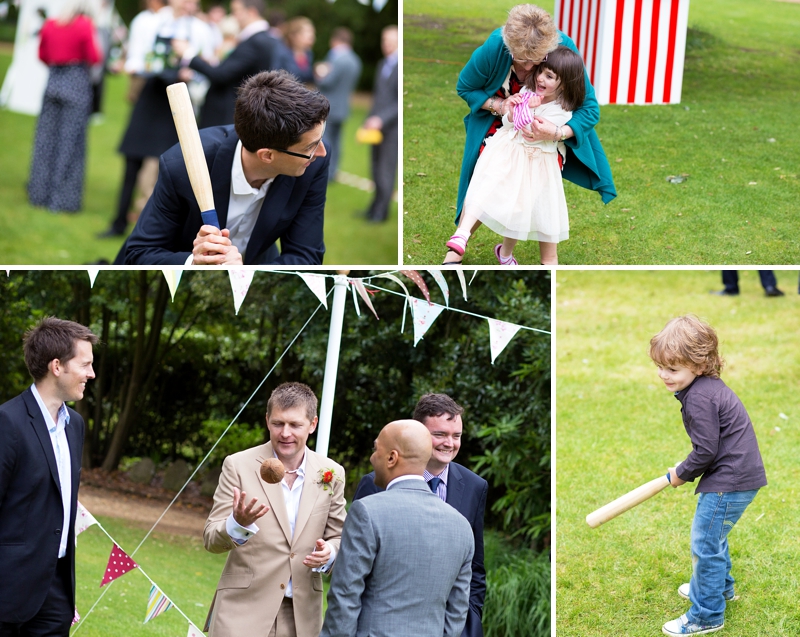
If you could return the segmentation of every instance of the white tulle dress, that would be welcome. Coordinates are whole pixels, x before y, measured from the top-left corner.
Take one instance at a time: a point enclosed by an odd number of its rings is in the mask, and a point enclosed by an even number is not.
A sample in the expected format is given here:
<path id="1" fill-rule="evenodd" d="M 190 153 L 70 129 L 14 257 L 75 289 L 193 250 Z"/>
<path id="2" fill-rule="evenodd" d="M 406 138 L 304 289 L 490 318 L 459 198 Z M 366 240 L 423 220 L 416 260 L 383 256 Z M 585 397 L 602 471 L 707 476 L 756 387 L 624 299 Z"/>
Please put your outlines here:
<path id="1" fill-rule="evenodd" d="M 527 142 L 514 127 L 513 121 L 507 116 L 503 120 L 503 126 L 488 140 L 478 160 L 465 197 L 464 212 L 475 216 L 488 227 L 501 236 L 521 240 L 533 240 L 554 243 L 569 239 L 569 220 L 558 159 L 559 145 L 563 156 L 563 143 L 552 141 Z M 551 102 L 535 108 L 535 115 L 540 116 L 557 125 L 564 125 L 571 117 L 571 111 L 565 111 L 558 102 Z"/>

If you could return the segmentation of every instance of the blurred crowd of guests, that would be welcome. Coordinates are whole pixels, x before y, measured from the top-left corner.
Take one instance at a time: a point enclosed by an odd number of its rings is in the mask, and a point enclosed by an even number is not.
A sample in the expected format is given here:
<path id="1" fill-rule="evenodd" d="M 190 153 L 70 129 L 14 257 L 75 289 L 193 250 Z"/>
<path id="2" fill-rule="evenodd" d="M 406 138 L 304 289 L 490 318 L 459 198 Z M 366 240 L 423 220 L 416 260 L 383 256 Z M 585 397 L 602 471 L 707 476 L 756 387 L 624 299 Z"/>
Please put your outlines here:
<path id="1" fill-rule="evenodd" d="M 102 238 L 125 235 L 131 211 L 134 217 L 151 195 L 158 173 L 158 157 L 178 141 L 166 93 L 167 85 L 183 80 L 188 86 L 200 128 L 232 124 L 237 88 L 245 78 L 265 70 L 285 69 L 309 85 L 315 85 L 332 103 L 323 141 L 331 156 L 329 182 L 335 179 L 339 165 L 342 127 L 350 115 L 351 97 L 362 75 L 362 61 L 353 49 L 353 34 L 346 26 L 332 29 L 326 58 L 314 64 L 313 50 L 317 32 L 311 19 L 300 16 L 289 19 L 279 10 L 267 11 L 264 0 L 230 0 L 230 13 L 219 3 L 202 13 L 196 0 L 144 0 L 145 6 L 126 29 L 110 21 L 110 5 L 99 4 L 105 0 L 67 0 L 58 16 L 46 20 L 41 30 L 40 59 L 51 69 L 37 128 L 28 190 L 31 203 L 54 211 L 78 211 L 82 207 L 87 127 L 92 110 L 97 110 L 104 69 L 130 76 L 128 99 L 132 104 L 130 118 L 118 149 L 126 161 L 115 214 Z M 386 220 L 395 185 L 398 148 L 398 111 L 397 26 L 389 26 L 381 34 L 382 57 L 376 69 L 372 108 L 362 128 L 380 131 L 372 146 L 372 165 L 375 190 L 372 206 L 362 214 L 374 223 Z"/>

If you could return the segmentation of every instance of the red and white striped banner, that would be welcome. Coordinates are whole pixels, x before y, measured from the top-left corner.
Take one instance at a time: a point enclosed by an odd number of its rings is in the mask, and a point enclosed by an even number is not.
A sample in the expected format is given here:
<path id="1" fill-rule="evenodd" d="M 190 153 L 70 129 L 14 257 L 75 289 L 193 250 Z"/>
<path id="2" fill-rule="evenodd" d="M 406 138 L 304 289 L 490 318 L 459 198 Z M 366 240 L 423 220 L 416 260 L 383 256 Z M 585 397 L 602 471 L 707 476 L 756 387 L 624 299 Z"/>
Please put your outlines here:
<path id="1" fill-rule="evenodd" d="M 680 103 L 688 21 L 689 0 L 555 0 L 554 18 L 559 28 L 572 38 L 581 53 L 600 104 L 663 104 Z"/>

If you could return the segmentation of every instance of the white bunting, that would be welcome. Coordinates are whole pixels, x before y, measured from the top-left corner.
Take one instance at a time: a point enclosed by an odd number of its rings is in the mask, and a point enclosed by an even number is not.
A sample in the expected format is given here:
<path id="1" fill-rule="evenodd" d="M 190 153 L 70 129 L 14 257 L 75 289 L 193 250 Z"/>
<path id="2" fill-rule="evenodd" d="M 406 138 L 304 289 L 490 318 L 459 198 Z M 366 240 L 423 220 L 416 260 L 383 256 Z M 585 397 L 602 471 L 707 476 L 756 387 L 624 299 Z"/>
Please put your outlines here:
<path id="1" fill-rule="evenodd" d="M 459 279 L 462 291 L 463 296 L 465 301 L 467 300 L 467 284 L 465 280 L 464 273 L 462 269 L 457 269 L 456 271 Z"/>
<path id="2" fill-rule="evenodd" d="M 360 317 L 360 309 L 357 298 L 357 291 L 355 285 L 351 285 L 351 287 L 353 302 L 357 316 Z M 352 279 L 348 279 L 348 283 L 352 283 Z"/>
<path id="3" fill-rule="evenodd" d="M 164 275 L 168 285 L 170 292 L 172 301 L 174 301 L 174 296 L 177 290 L 183 271 L 182 269 L 163 269 L 162 271 Z"/>
<path id="4" fill-rule="evenodd" d="M 237 314 L 246 296 L 254 276 L 254 270 L 229 269 L 228 271 L 234 299 L 235 313 Z"/>
<path id="5" fill-rule="evenodd" d="M 490 331 L 490 341 L 492 364 L 499 355 L 515 335 L 521 326 L 494 319 L 489 318 L 488 320 Z"/>
<path id="6" fill-rule="evenodd" d="M 98 268 L 86 268 L 86 271 L 89 277 L 90 281 L 90 287 L 92 287 L 93 288 L 95 281 L 100 269 Z"/>
<path id="7" fill-rule="evenodd" d="M 305 282 L 309 288 L 317 297 L 327 310 L 328 309 L 327 300 L 325 275 L 309 273 L 297 273 Z"/>
<path id="8" fill-rule="evenodd" d="M 75 529 L 76 543 L 77 541 L 77 536 L 94 524 L 98 524 L 96 520 L 80 502 L 78 503 L 75 521 Z"/>
<path id="9" fill-rule="evenodd" d="M 437 304 L 429 303 L 425 300 L 411 297 L 411 305 L 414 327 L 414 345 L 415 347 L 434 322 L 445 308 L 445 307 Z"/>
<path id="10" fill-rule="evenodd" d="M 449 303 L 450 295 L 449 287 L 441 271 L 441 270 L 428 269 L 427 271 L 431 274 L 439 286 L 443 294 L 446 306 L 449 307 Z"/>
<path id="11" fill-rule="evenodd" d="M 188 627 L 187 637 L 205 637 L 205 635 L 196 627 L 193 624 L 189 623 L 189 629 Z"/>

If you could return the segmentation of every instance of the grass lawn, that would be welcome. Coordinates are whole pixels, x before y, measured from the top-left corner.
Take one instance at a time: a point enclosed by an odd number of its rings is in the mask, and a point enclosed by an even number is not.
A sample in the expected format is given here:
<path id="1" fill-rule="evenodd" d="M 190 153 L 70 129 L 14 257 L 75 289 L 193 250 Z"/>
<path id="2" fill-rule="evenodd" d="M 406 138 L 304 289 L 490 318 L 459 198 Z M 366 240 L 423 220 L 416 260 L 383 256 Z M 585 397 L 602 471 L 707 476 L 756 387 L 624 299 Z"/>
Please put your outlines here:
<path id="1" fill-rule="evenodd" d="M 800 479 L 797 450 L 800 445 L 800 418 L 798 340 L 800 329 L 800 297 L 797 293 L 797 271 L 776 271 L 784 298 L 765 298 L 755 271 L 740 272 L 740 297 L 715 297 L 707 291 L 721 289 L 719 271 L 559 271 L 557 286 L 556 567 L 556 615 L 558 637 L 650 636 L 659 634 L 662 624 L 683 614 L 690 604 L 678 596 L 677 587 L 691 577 L 690 531 L 696 500 L 692 483 L 662 493 L 594 530 L 584 522 L 585 515 L 636 487 L 666 473 L 667 468 L 684 459 L 692 447 L 682 425 L 679 403 L 664 387 L 647 355 L 649 340 L 672 317 L 691 312 L 708 321 L 717 330 L 726 364 L 721 376 L 743 401 L 753 422 L 770 485 L 762 490 L 729 536 L 739 601 L 728 605 L 724 633 L 728 637 L 800 635 L 796 596 L 800 581 L 796 565 L 800 556 L 795 531 L 800 521 L 796 504 Z"/>
<path id="2" fill-rule="evenodd" d="M 121 239 L 95 239 L 95 235 L 107 228 L 115 212 L 124 169 L 123 157 L 116 150 L 128 121 L 130 107 L 124 97 L 128 79 L 118 76 L 106 77 L 104 105 L 105 121 L 89 127 L 84 203 L 84 210 L 79 215 L 63 214 L 56 215 L 28 204 L 25 186 L 28 176 L 36 122 L 36 117 L 0 110 L 0 128 L 3 132 L 3 143 L 0 149 L 0 250 L 4 255 L 1 261 L 5 264 L 86 264 L 102 259 L 113 261 L 122 243 Z M 352 215 L 368 207 L 372 194 L 352 186 L 336 183 L 329 188 L 326 210 L 325 240 L 326 246 L 325 264 L 355 264 L 392 265 L 397 263 L 398 234 L 394 204 L 387 224 L 370 224 Z M 359 100 L 343 132 L 344 147 L 340 169 L 363 178 L 370 178 L 369 147 L 355 143 L 355 130 L 367 114 L 366 100 Z M 0 50 L 0 82 L 11 61 L 11 49 L 7 46 Z"/>
<path id="3" fill-rule="evenodd" d="M 796 40 L 800 24 L 800 4 L 741 0 L 707 0 L 691 3 L 682 104 L 662 106 L 603 105 L 597 130 L 610 162 L 619 196 L 605 207 L 597 194 L 564 182 L 570 214 L 571 239 L 558 247 L 561 264 L 796 264 L 800 251 L 794 221 L 800 208 L 797 151 L 800 142 L 795 113 L 800 93 L 800 76 Z M 455 91 L 458 74 L 472 52 L 497 27 L 503 25 L 510 4 L 499 0 L 461 0 L 436 5 L 422 0 L 406 0 L 404 7 L 404 230 L 403 259 L 410 264 L 439 263 L 445 252 L 443 244 L 452 231 L 464 135 L 462 119 L 469 112 Z M 471 240 L 465 264 L 496 263 L 492 250 L 498 236 L 484 228 Z M 522 264 L 538 264 L 538 247 L 533 241 L 519 244 L 514 254 Z M 666 176 L 686 173 L 690 177 L 682 184 L 667 183 Z M 552 10 L 553 2 L 543 2 L 544 9 Z"/>

